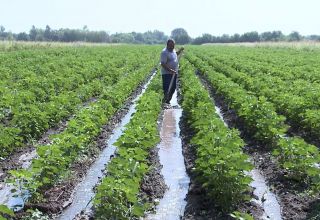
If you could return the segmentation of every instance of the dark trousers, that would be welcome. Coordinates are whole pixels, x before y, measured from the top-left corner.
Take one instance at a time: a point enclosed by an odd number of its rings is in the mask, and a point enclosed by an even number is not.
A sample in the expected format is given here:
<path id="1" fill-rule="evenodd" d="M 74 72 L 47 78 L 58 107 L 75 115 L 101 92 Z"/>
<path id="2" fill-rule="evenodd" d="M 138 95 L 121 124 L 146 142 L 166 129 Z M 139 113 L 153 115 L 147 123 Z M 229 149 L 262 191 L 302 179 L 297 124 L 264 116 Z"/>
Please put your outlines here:
<path id="1" fill-rule="evenodd" d="M 164 100 L 165 102 L 169 103 L 176 88 L 176 84 L 177 74 L 174 74 L 174 77 L 170 91 L 168 92 L 171 80 L 173 76 L 173 74 L 163 74 L 162 77 L 163 84 Z"/>

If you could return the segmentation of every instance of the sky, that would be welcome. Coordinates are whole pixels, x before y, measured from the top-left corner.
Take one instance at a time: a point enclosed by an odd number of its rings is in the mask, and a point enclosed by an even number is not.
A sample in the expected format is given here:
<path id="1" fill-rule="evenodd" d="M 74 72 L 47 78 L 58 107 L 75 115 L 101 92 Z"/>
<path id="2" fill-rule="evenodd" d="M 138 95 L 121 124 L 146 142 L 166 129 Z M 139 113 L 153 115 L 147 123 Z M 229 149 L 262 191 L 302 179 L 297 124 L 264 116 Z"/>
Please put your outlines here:
<path id="1" fill-rule="evenodd" d="M 44 29 L 47 24 L 53 29 L 66 28 L 77 28 L 82 29 L 84 25 L 88 26 L 89 30 L 104 30 L 111 34 L 118 32 L 144 32 L 150 30 L 159 30 L 164 32 L 169 35 L 174 28 L 184 28 L 192 38 L 200 36 L 204 33 L 208 33 L 217 36 L 224 34 L 231 35 L 235 33 L 241 34 L 251 31 L 257 31 L 260 33 L 266 31 L 280 30 L 286 34 L 296 31 L 303 35 L 320 34 L 320 15 L 319 11 L 320 5 L 320 0 L 157 0 L 159 1 L 151 0 L 0 0 L 0 24 L 6 28 L 6 31 L 11 31 L 15 33 L 22 32 L 29 32 L 32 25 Z"/>

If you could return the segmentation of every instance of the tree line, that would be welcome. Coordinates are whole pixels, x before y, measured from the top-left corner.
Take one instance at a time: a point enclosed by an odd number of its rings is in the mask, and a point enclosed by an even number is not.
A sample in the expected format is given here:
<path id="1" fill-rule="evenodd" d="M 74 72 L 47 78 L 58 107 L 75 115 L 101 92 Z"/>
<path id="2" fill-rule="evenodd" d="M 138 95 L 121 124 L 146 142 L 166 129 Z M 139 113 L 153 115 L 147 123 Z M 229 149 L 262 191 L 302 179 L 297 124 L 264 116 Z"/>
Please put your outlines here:
<path id="1" fill-rule="evenodd" d="M 127 33 L 118 33 L 110 34 L 105 31 L 90 31 L 86 25 L 81 29 L 68 29 L 70 28 L 53 29 L 48 25 L 43 29 L 32 26 L 29 32 L 12 33 L 12 32 L 6 30 L 4 26 L 0 25 L 0 40 L 32 41 L 43 41 L 66 42 L 76 42 L 80 41 L 84 42 L 105 43 L 153 44 L 164 44 L 169 37 L 175 39 L 177 44 L 195 44 L 197 45 L 207 43 L 229 43 L 246 42 L 293 41 L 300 41 L 305 40 L 320 41 L 320 35 L 301 36 L 300 32 L 294 31 L 287 35 L 284 34 L 280 31 L 271 31 L 259 33 L 255 31 L 231 35 L 224 34 L 221 36 L 216 36 L 206 33 L 201 36 L 192 39 L 184 28 L 177 28 L 172 31 L 170 36 L 165 35 L 165 33 L 159 30 L 149 31 L 142 33 L 135 32 Z"/>
<path id="2" fill-rule="evenodd" d="M 74 42 L 79 42 L 108 43 L 122 43 L 145 44 L 161 44 L 166 41 L 168 37 L 162 32 L 157 30 L 152 31 L 148 31 L 144 33 L 130 32 L 132 33 L 121 33 L 109 34 L 105 31 L 90 31 L 86 25 L 81 29 L 68 29 L 70 28 L 52 29 L 48 24 L 45 29 L 37 28 L 33 25 L 28 33 L 24 32 L 16 33 L 6 32 L 4 27 L 0 25 L 0 40 L 32 41 Z"/>

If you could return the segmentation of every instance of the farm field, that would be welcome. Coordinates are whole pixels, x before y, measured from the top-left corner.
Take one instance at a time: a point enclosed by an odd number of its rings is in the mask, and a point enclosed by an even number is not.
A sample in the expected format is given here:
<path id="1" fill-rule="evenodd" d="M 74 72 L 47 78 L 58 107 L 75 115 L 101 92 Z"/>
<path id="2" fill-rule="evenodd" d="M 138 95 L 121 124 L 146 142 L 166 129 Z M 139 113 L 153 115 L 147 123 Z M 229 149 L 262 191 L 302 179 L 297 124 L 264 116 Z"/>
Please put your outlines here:
<path id="1" fill-rule="evenodd" d="M 163 46 L 97 45 L 43 45 L 0 46 L 0 219 L 121 219 L 320 219 L 320 113 L 320 51 L 319 47 L 251 46 L 231 45 L 185 46 L 185 50 L 180 59 L 180 68 L 178 76 L 178 89 L 170 108 L 163 105 L 163 96 L 159 64 L 160 53 Z M 177 178 L 168 182 L 169 177 L 162 170 L 167 167 Z M 177 149 L 173 155 L 162 153 L 163 148 Z M 185 163 L 171 162 L 176 159 L 180 154 Z M 181 170 L 179 174 L 174 174 L 174 170 Z M 164 212 L 170 208 L 170 214 Z M 173 191 L 175 183 L 178 187 Z"/>

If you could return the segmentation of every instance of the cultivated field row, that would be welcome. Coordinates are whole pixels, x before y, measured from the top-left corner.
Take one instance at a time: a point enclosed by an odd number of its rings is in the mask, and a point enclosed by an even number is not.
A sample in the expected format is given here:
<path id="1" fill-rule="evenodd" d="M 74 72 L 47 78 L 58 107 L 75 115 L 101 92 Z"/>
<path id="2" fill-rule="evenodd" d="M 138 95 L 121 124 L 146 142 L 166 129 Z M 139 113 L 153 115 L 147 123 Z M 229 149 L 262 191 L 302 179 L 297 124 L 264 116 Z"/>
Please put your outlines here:
<path id="1" fill-rule="evenodd" d="M 1 74 L 0 128 L 1 180 L 6 183 L 1 184 L 0 193 L 12 190 L 23 202 L 16 207 L 5 199 L 0 209 L 0 216 L 19 219 L 29 216 L 43 215 L 52 218 L 65 219 L 58 215 L 77 201 L 72 200 L 77 184 L 85 180 L 88 171 L 104 149 L 109 147 L 106 143 L 137 95 L 153 73 L 156 74 L 135 105 L 135 109 L 114 145 L 115 151 L 106 161 L 104 173 L 94 189 L 88 214 L 72 213 L 79 217 L 91 216 L 97 219 L 139 219 L 156 210 L 157 203 L 168 189 L 164 186 L 157 154 L 156 148 L 162 138 L 159 126 L 163 121 L 163 95 L 159 71 L 154 72 L 161 47 L 133 46 L 110 47 L 26 48 L 1 52 L 0 70 Z M 179 86 L 178 100 L 182 110 L 179 126 L 183 152 L 186 168 L 181 165 L 175 169 L 186 169 L 191 179 L 183 219 L 209 218 L 218 219 L 280 219 L 297 219 L 318 218 L 317 203 L 320 186 L 320 158 L 318 141 L 319 131 L 318 114 L 320 102 L 317 95 L 319 86 L 317 74 L 320 69 L 314 57 L 320 54 L 315 50 L 298 52 L 294 49 L 225 47 L 189 47 L 180 61 Z M 260 178 L 265 178 L 265 193 L 258 195 L 255 183 L 257 177 L 256 172 L 262 174 Z M 267 190 L 274 194 L 278 208 L 268 208 Z M 25 163 L 18 160 L 23 157 L 27 158 Z M 35 152 L 29 157 L 25 152 Z M 15 215 L 8 207 L 15 210 Z"/>

